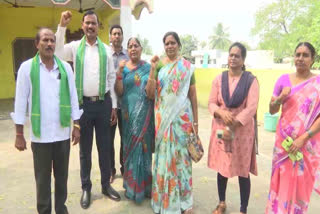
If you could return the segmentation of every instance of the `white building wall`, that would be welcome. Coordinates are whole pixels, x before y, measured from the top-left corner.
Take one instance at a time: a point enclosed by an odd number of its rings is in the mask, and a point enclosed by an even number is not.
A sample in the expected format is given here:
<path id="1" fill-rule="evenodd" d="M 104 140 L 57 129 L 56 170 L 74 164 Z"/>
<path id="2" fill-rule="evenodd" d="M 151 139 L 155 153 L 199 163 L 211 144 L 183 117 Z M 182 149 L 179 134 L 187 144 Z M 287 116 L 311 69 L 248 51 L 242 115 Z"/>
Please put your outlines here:
<path id="1" fill-rule="evenodd" d="M 122 46 L 125 47 L 127 42 L 132 36 L 132 21 L 131 8 L 129 4 L 129 1 L 123 0 L 121 0 L 120 17 L 120 24 L 123 29 L 123 42 Z"/>
<path id="2" fill-rule="evenodd" d="M 257 50 L 255 51 L 248 51 L 247 56 L 246 63 L 245 63 L 247 67 L 254 68 L 272 68 L 273 64 L 274 64 L 273 59 L 274 59 L 274 55 L 273 51 L 265 50 Z"/>

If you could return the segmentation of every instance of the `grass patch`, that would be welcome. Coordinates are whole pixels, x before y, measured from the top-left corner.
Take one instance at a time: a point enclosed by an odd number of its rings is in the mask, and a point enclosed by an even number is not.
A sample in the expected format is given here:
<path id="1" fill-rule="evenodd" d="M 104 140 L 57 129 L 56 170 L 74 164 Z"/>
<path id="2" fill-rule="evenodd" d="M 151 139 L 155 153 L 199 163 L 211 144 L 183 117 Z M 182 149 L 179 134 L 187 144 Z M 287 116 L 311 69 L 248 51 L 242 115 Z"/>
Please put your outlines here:
<path id="1" fill-rule="evenodd" d="M 263 122 L 263 116 L 265 112 L 268 112 L 269 104 L 272 94 L 274 86 L 276 81 L 282 74 L 295 72 L 292 70 L 279 70 L 267 69 L 263 70 L 253 69 L 249 69 L 257 78 L 259 82 L 260 88 L 259 102 L 258 111 L 258 120 Z M 208 104 L 208 100 L 212 85 L 212 82 L 217 75 L 221 73 L 224 69 L 204 69 L 196 69 L 195 73 L 197 93 L 198 101 L 201 106 L 207 108 Z"/>

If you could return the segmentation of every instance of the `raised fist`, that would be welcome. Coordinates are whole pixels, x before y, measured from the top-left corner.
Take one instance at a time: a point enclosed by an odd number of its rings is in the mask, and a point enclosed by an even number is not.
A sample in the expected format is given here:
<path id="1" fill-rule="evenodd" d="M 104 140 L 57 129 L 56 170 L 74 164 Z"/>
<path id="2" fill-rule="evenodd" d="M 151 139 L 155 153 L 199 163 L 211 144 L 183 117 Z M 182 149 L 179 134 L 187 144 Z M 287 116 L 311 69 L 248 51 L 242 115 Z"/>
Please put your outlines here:
<path id="1" fill-rule="evenodd" d="M 288 96 L 290 93 L 291 92 L 291 88 L 287 86 L 288 87 L 284 87 L 281 92 L 280 96 L 284 98 Z"/>
<path id="2" fill-rule="evenodd" d="M 121 60 L 119 63 L 119 71 L 122 72 L 123 72 L 124 67 L 126 63 L 126 61 L 125 60 Z"/>
<path id="3" fill-rule="evenodd" d="M 157 55 L 156 55 L 152 57 L 151 61 L 151 65 L 153 68 L 157 68 L 156 67 L 160 59 Z"/>
<path id="4" fill-rule="evenodd" d="M 61 27 L 65 27 L 70 23 L 72 16 L 72 15 L 71 11 L 65 11 L 61 13 L 60 25 Z"/>

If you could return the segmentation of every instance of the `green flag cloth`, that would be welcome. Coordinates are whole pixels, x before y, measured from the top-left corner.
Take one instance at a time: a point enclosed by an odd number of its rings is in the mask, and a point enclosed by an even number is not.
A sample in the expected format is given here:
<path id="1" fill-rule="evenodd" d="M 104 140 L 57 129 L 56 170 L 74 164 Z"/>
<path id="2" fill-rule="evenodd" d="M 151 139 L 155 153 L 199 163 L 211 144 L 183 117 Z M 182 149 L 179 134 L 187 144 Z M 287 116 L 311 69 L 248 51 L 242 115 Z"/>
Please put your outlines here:
<path id="1" fill-rule="evenodd" d="M 41 137 L 41 117 L 40 112 L 41 114 L 40 107 L 40 71 L 39 54 L 38 52 L 34 58 L 33 58 L 31 66 L 31 70 L 30 75 L 32 87 L 32 96 L 31 117 L 31 121 L 33 134 L 37 137 Z M 63 64 L 56 56 L 54 56 L 59 70 L 61 79 L 60 80 L 60 88 L 59 95 L 60 101 L 59 105 L 60 111 L 60 122 L 62 127 L 70 127 L 71 108 L 70 99 L 70 95 L 68 79 L 67 73 Z"/>
<path id="2" fill-rule="evenodd" d="M 85 50 L 86 40 L 85 35 L 81 40 L 79 46 L 77 50 L 76 59 L 76 69 L 75 67 L 76 75 L 76 85 L 78 96 L 78 100 L 80 105 L 83 104 L 83 78 L 84 62 Z M 100 100 L 104 100 L 105 89 L 106 85 L 106 73 L 107 57 L 106 50 L 103 43 L 101 41 L 97 36 L 98 49 L 99 53 L 99 98 Z"/>

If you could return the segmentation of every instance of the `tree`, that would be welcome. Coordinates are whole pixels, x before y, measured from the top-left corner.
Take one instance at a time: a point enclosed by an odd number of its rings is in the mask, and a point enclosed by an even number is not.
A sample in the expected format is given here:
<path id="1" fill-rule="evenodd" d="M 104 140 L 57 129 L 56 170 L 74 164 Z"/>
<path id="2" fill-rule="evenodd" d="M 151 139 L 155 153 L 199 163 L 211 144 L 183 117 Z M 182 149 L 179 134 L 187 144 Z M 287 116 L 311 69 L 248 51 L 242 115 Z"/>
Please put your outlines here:
<path id="1" fill-rule="evenodd" d="M 228 29 L 224 27 L 222 23 L 218 23 L 216 27 L 214 27 L 213 33 L 210 37 L 209 35 L 209 42 L 210 48 L 214 49 L 218 49 L 227 50 L 231 43 L 229 36 Z"/>
<path id="2" fill-rule="evenodd" d="M 189 60 L 193 63 L 195 62 L 195 58 L 191 56 L 191 52 L 194 50 L 197 50 L 198 42 L 198 40 L 192 35 L 187 34 L 187 35 L 180 36 L 181 46 L 182 46 L 181 49 L 180 54 L 184 57 Z"/>
<path id="3" fill-rule="evenodd" d="M 281 59 L 287 56 L 292 56 L 293 50 L 299 41 L 302 41 L 308 39 L 310 33 L 310 27 L 314 21 L 315 16 L 319 18 L 319 1 L 315 0 L 278 0 L 265 6 L 258 10 L 255 16 L 255 25 L 251 32 L 254 35 L 258 35 L 260 38 L 259 48 L 264 49 L 269 49 L 273 50 L 277 61 L 281 61 Z M 317 6 L 318 10 L 314 10 Z M 319 29 L 319 24 L 316 25 Z"/>
<path id="4" fill-rule="evenodd" d="M 199 45 L 201 49 L 203 49 L 207 46 L 207 42 L 205 41 L 201 41 Z"/>
<path id="5" fill-rule="evenodd" d="M 247 51 L 252 50 L 251 46 L 247 43 L 249 42 L 244 41 L 240 41 L 240 43 L 244 45 L 246 47 Z"/>
<path id="6" fill-rule="evenodd" d="M 320 36 L 319 38 L 320 32 L 320 1 L 316 0 L 311 0 L 307 2 L 311 5 L 309 5 L 309 9 L 305 16 L 303 18 L 306 20 L 300 19 L 298 20 L 294 23 L 297 27 L 295 32 L 293 33 L 297 34 L 302 35 L 299 41 L 299 42 L 304 41 L 308 41 L 315 47 L 318 54 L 320 53 Z M 315 68 L 320 68 L 320 64 L 319 55 L 315 58 L 315 62 L 313 66 Z M 295 46 L 297 45 L 296 43 Z"/>
<path id="7" fill-rule="evenodd" d="M 142 38 L 138 33 L 137 37 L 140 42 L 143 49 L 143 51 L 142 52 L 147 55 L 152 55 L 153 53 L 152 48 L 149 43 L 149 40 L 145 38 Z"/>

